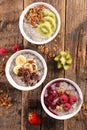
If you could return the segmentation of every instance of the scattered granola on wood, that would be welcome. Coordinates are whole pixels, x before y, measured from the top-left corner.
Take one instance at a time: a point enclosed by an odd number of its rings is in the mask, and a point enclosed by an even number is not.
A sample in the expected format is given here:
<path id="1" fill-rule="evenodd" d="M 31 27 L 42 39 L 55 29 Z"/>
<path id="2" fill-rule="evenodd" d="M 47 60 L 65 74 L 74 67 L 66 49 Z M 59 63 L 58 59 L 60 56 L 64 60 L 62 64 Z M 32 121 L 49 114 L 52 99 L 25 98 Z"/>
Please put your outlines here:
<path id="1" fill-rule="evenodd" d="M 82 113 L 83 117 L 83 118 L 87 119 L 87 103 L 83 103 L 81 108 L 80 113 Z M 81 114 L 77 114 L 74 116 L 76 120 L 79 120 L 80 119 L 79 115 Z"/>
<path id="2" fill-rule="evenodd" d="M 12 101 L 11 97 L 8 97 L 10 96 L 1 89 L 0 90 L 0 107 L 11 107 L 12 105 Z"/>

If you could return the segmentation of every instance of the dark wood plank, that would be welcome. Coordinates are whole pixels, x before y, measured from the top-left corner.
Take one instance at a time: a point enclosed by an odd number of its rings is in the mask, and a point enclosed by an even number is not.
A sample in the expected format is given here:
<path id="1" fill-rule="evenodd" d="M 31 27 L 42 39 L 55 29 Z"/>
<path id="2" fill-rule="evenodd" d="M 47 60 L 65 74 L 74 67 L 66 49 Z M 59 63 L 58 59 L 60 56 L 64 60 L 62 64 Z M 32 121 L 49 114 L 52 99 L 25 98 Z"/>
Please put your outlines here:
<path id="1" fill-rule="evenodd" d="M 0 48 L 5 47 L 7 47 L 8 48 L 10 53 L 11 53 L 11 51 L 12 45 L 16 44 L 20 44 L 21 46 L 22 42 L 22 37 L 19 30 L 19 17 L 23 8 L 23 0 L 17 0 L 19 1 L 11 0 L 13 1 L 9 0 L 6 1 L 2 0 L 1 0 L 0 3 Z M 2 74 L 0 78 L 2 82 L 4 81 L 2 80 L 7 81 L 4 74 L 2 77 Z M 0 67 L 2 65 L 1 61 L 0 63 Z"/>
<path id="2" fill-rule="evenodd" d="M 71 67 L 68 71 L 65 72 L 65 77 L 66 77 L 73 80 L 74 81 L 79 85 L 83 93 L 84 97 L 84 101 L 86 101 L 87 103 L 87 92 L 86 94 L 87 88 L 87 1 L 85 0 L 67 0 L 66 7 L 66 39 L 65 50 L 69 52 L 72 56 L 73 60 L 73 63 Z M 80 111 L 78 120 L 75 119 L 77 118 L 72 118 L 69 120 L 65 121 L 65 130 L 78 130 L 76 129 L 82 130 L 86 130 L 87 128 L 87 122 L 84 117 L 82 113 Z"/>
<path id="3" fill-rule="evenodd" d="M 8 47 L 10 54 L 11 52 L 12 45 L 17 44 L 17 43 L 21 45 L 22 43 L 22 37 L 19 30 L 19 18 L 20 14 L 23 9 L 23 0 L 19 0 L 15 1 L 16 0 L 11 0 L 3 1 L 5 0 L 0 0 L 0 48 L 4 47 Z M 0 58 L 0 88 L 3 87 L 3 89 L 5 89 L 7 94 L 12 98 L 13 104 L 14 105 L 10 108 L 9 109 L 0 107 L 0 130 L 20 130 L 21 128 L 21 92 L 15 89 L 10 85 L 9 85 L 4 73 L 2 76 L 1 70 L 1 66 L 3 66 L 2 60 L 1 56 Z M 6 62 L 5 60 L 4 64 Z"/>
<path id="4" fill-rule="evenodd" d="M 1 107 L 0 105 L 0 130 L 20 130 L 21 128 L 21 124 L 20 126 L 21 122 L 21 92 L 12 87 L 10 84 L 6 83 L 1 83 L 0 81 L 0 89 L 3 90 L 4 94 L 6 93 L 11 99 L 12 106 L 11 107 L 7 107 L 3 106 Z"/>
<path id="5" fill-rule="evenodd" d="M 42 89 L 45 85 L 47 83 L 51 80 L 58 77 L 64 77 L 64 72 L 62 71 L 58 71 L 56 68 L 55 70 L 56 66 L 53 61 L 53 58 L 48 59 L 48 55 L 46 55 L 40 52 L 40 49 L 39 51 L 38 46 L 34 45 L 33 45 L 29 43 L 25 40 L 24 41 L 24 47 L 27 48 L 32 48 L 42 54 L 46 61 L 48 66 L 48 72 L 47 77 L 44 83 L 37 89 L 33 91 L 27 92 L 22 92 L 22 104 L 23 102 L 22 107 L 22 130 L 28 130 L 26 129 L 37 130 L 35 129 L 42 130 L 46 130 L 50 129 L 55 130 L 59 129 L 61 130 L 65 129 L 63 127 L 63 121 L 56 120 L 49 117 L 43 110 L 40 104 L 40 98 Z M 55 43 L 58 45 L 58 49 L 55 54 L 57 54 L 62 50 L 64 50 L 64 39 L 65 31 L 64 33 L 65 23 L 65 0 L 61 1 L 62 0 L 48 1 L 47 0 L 43 2 L 47 2 L 51 4 L 59 11 L 61 18 L 61 22 L 60 39 L 58 35 L 52 42 L 51 42 L 43 46 L 49 48 L 51 53 L 53 51 L 53 47 Z M 40 127 L 38 126 L 35 127 L 28 124 L 27 119 L 25 118 L 28 112 L 32 112 L 30 111 L 35 111 L 39 113 L 42 117 L 42 125 Z M 31 3 L 36 2 L 37 2 L 37 0 L 33 0 L 33 1 L 24 0 L 24 7 Z M 27 103 L 29 102 L 29 104 L 25 104 Z M 40 1 L 42 0 L 38 0 Z M 37 104 L 39 105 L 36 105 Z"/>

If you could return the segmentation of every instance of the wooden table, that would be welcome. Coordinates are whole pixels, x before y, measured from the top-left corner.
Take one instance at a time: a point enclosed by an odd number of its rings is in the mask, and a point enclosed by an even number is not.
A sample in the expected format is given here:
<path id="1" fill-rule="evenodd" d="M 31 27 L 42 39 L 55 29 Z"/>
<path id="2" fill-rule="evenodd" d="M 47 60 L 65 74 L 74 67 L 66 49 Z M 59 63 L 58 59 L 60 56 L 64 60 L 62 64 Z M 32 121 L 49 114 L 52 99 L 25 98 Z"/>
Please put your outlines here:
<path id="1" fill-rule="evenodd" d="M 47 63 L 48 67 L 48 73 L 47 77 L 45 81 L 39 88 L 34 90 L 35 91 L 30 91 L 26 92 L 17 90 L 10 85 L 6 79 L 5 75 L 0 74 L 0 87 L 3 87 L 12 98 L 13 102 L 13 106 L 10 108 L 4 108 L 0 107 L 0 130 L 79 130 L 87 130 L 87 118 L 86 120 L 81 112 L 80 111 L 78 120 L 74 117 L 68 120 L 64 121 L 56 120 L 49 117 L 43 110 L 40 103 L 40 97 L 42 89 L 45 85 L 46 83 L 55 78 L 61 77 L 65 77 L 70 79 L 76 82 L 80 87 L 82 91 L 84 98 L 84 102 L 87 102 L 87 49 L 87 0 L 43 0 L 51 4 L 58 10 L 61 17 L 61 25 L 60 34 L 51 42 L 43 46 L 50 48 L 51 53 L 53 50 L 53 46 L 55 42 L 58 46 L 58 48 L 56 54 L 57 54 L 62 50 L 64 50 L 71 54 L 73 61 L 72 65 L 69 70 L 65 71 L 61 70 L 57 70 L 52 58 L 50 59 L 49 60 L 48 55 L 42 54 L 39 49 L 39 51 L 44 57 Z M 27 40 L 24 40 L 20 32 L 18 24 L 19 20 L 19 17 L 23 9 L 28 5 L 34 2 L 37 2 L 37 0 L 0 0 L 0 48 L 3 47 L 8 47 L 10 50 L 12 46 L 13 45 L 17 43 L 19 44 L 24 48 L 32 48 L 38 51 L 38 46 L 34 46 L 26 41 Z M 39 113 L 41 115 L 42 121 L 42 125 L 40 126 L 32 126 L 28 124 L 27 120 L 28 112 L 32 112 L 30 111 L 35 111 Z M 0 66 L 2 63 L 1 61 Z"/>

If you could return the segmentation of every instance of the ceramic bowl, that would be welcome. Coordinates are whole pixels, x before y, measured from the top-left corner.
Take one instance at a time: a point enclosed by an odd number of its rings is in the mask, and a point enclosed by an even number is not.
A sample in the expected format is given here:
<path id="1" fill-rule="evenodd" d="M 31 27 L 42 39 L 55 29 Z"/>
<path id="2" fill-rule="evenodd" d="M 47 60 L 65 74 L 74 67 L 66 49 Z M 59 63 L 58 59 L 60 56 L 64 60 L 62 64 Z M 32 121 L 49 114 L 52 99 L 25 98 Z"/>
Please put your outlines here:
<path id="1" fill-rule="evenodd" d="M 11 85 L 17 89 L 22 90 L 26 90 L 24 91 L 28 90 L 32 90 L 38 87 L 42 84 L 46 77 L 47 73 L 47 67 L 46 63 L 44 59 L 40 54 L 35 51 L 27 49 L 25 49 L 20 51 L 19 51 L 15 53 L 8 59 L 5 70 L 7 79 Z M 37 57 L 37 62 L 39 62 L 39 67 L 41 65 L 43 69 L 42 72 L 43 70 L 42 74 L 42 78 L 41 76 L 40 82 L 39 80 L 34 86 L 24 86 L 22 85 L 22 81 L 19 81 L 17 76 L 15 76 L 14 72 L 13 74 L 13 69 L 15 65 L 15 60 L 18 55 L 23 55 L 28 58 L 28 54 L 30 54 L 32 59 L 33 58 L 35 57 L 33 56 Z"/>
<path id="2" fill-rule="evenodd" d="M 37 2 L 32 4 L 31 4 L 25 8 L 20 17 L 19 22 L 19 27 L 22 34 L 25 39 L 31 43 L 39 45 L 40 44 L 45 44 L 51 41 L 56 37 L 59 32 L 61 23 L 60 16 L 57 10 L 51 5 L 47 3 L 41 2 Z M 33 40 L 29 37 L 30 36 L 26 34 L 24 30 L 24 29 L 23 25 L 24 27 L 23 23 L 25 14 L 26 14 L 29 10 L 30 9 L 34 7 L 39 5 L 43 5 L 49 9 L 54 13 L 55 13 L 57 21 L 57 26 L 56 30 L 52 36 L 46 39 L 41 41 L 37 41 Z"/>
<path id="3" fill-rule="evenodd" d="M 81 90 L 77 84 L 71 80 L 70 79 L 62 78 L 59 78 L 55 79 L 51 81 L 43 88 L 41 96 L 41 103 L 44 110 L 49 116 L 55 119 L 63 120 L 68 119 L 72 117 L 80 111 L 83 101 L 83 96 Z M 70 112 L 72 113 L 69 113 L 65 115 L 66 114 L 59 116 L 61 115 L 57 115 L 50 111 L 47 107 L 44 102 L 44 98 L 46 91 L 48 87 L 49 86 L 53 83 L 61 81 L 69 83 L 74 86 L 75 90 L 78 92 L 79 98 L 78 97 L 79 102 L 77 106 L 79 106 L 73 111 Z"/>

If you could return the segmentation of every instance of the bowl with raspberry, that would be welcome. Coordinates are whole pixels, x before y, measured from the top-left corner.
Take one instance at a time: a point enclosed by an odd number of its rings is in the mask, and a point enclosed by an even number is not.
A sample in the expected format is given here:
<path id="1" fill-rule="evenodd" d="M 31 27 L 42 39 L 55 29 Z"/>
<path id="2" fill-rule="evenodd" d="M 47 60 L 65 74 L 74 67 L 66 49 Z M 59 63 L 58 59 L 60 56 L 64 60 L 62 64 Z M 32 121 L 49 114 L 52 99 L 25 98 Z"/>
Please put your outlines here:
<path id="1" fill-rule="evenodd" d="M 58 78 L 56 79 L 55 79 L 51 81 L 44 87 L 42 92 L 41 95 L 41 103 L 44 110 L 48 115 L 55 119 L 63 120 L 68 119 L 72 117 L 77 114 L 80 110 L 83 102 L 83 96 L 80 88 L 76 83 L 69 79 L 63 78 Z"/>

